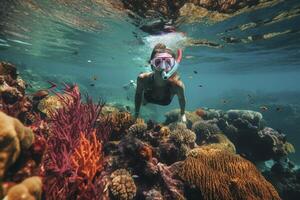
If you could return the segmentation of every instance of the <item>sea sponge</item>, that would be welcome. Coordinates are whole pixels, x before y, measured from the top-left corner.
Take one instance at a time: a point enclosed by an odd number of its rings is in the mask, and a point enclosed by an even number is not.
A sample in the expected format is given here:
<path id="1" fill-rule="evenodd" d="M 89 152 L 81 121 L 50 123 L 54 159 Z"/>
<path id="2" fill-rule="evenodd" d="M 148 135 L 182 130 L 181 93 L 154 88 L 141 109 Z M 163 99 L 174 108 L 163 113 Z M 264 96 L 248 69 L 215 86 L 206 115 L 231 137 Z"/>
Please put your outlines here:
<path id="1" fill-rule="evenodd" d="M 140 138 L 144 137 L 143 136 L 143 134 L 147 129 L 147 124 L 143 123 L 138 123 L 134 124 L 131 126 L 130 127 L 128 130 L 128 134 L 135 137 Z"/>
<path id="2" fill-rule="evenodd" d="M 20 154 L 21 149 L 22 150 L 27 150 L 32 144 L 34 140 L 34 136 L 30 128 L 25 127 L 18 119 L 14 118 L 11 117 L 0 111 L 0 156 L 1 160 L 0 165 L 0 177 L 3 177 L 7 168 L 13 164 L 17 159 Z"/>
<path id="3" fill-rule="evenodd" d="M 134 198 L 136 194 L 137 189 L 133 179 L 130 174 L 126 169 L 120 169 L 113 172 L 110 177 L 111 177 L 111 182 L 110 189 L 114 197 L 119 200 L 130 200 Z"/>
<path id="4" fill-rule="evenodd" d="M 199 144 L 200 144 L 205 140 L 211 135 L 220 133 L 221 132 L 217 125 L 215 124 L 210 123 L 206 121 L 201 120 L 194 123 L 192 127 L 192 130 L 196 133 L 197 137 L 196 143 Z"/>
<path id="5" fill-rule="evenodd" d="M 249 199 L 254 200 L 269 199 L 280 200 L 280 197 L 274 187 L 267 181 L 265 179 L 252 163 L 235 154 L 233 154 L 227 151 L 209 146 L 203 146 L 205 147 L 196 148 L 190 151 L 187 158 L 183 161 L 182 165 L 178 168 L 178 174 L 182 180 L 186 183 L 197 188 L 204 200 L 226 199 L 231 200 Z"/>
<path id="6" fill-rule="evenodd" d="M 42 182 L 41 178 L 37 176 L 33 176 L 24 180 L 24 181 L 10 188 L 7 195 L 7 200 L 41 200 L 42 192 Z"/>

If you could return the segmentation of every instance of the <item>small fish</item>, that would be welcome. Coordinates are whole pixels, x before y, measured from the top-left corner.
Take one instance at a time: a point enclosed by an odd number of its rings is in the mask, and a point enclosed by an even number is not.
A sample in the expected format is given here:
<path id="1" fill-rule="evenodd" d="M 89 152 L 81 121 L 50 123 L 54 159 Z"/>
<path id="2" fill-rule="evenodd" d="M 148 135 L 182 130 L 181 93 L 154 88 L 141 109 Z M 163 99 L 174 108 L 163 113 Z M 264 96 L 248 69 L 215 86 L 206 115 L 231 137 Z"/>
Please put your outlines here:
<path id="1" fill-rule="evenodd" d="M 96 85 L 93 83 L 91 83 L 90 86 L 94 87 Z"/>
<path id="2" fill-rule="evenodd" d="M 186 55 L 188 56 L 185 56 L 186 59 L 190 59 L 194 57 L 192 56 Z"/>
<path id="3" fill-rule="evenodd" d="M 95 75 L 90 78 L 95 81 L 99 78 Z"/>
<path id="4" fill-rule="evenodd" d="M 199 86 L 198 84 L 198 87 L 202 87 L 204 86 L 200 84 Z"/>
<path id="5" fill-rule="evenodd" d="M 278 107 L 277 106 L 276 111 L 282 111 L 282 108 Z"/>
<path id="6" fill-rule="evenodd" d="M 87 60 L 88 64 L 89 63 L 93 62 L 91 60 Z"/>
<path id="7" fill-rule="evenodd" d="M 269 109 L 265 106 L 261 106 L 260 109 L 262 111 L 267 111 Z"/>
<path id="8" fill-rule="evenodd" d="M 129 96 L 127 96 L 126 99 L 129 100 L 130 100 Z"/>
<path id="9" fill-rule="evenodd" d="M 224 104 L 227 104 L 228 102 L 228 101 L 224 99 L 225 100 L 222 100 L 223 105 Z"/>
<path id="10" fill-rule="evenodd" d="M 139 178 L 139 176 L 137 175 L 132 175 L 132 178 Z"/>
<path id="11" fill-rule="evenodd" d="M 199 73 L 195 70 L 193 71 L 195 75 L 196 74 Z"/>
<path id="12" fill-rule="evenodd" d="M 191 79 L 194 77 L 192 76 L 187 77 L 190 79 Z"/>

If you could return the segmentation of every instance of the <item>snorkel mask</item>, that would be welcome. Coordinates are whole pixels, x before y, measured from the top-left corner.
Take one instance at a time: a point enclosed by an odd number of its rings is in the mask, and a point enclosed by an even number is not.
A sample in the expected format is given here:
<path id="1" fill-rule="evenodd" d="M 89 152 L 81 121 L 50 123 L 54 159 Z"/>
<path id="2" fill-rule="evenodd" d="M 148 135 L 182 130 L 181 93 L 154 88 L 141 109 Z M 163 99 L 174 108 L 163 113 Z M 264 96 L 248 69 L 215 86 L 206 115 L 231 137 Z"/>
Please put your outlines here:
<path id="1" fill-rule="evenodd" d="M 173 58 L 171 54 L 167 53 L 157 53 L 155 57 L 150 61 L 151 65 L 158 71 L 161 71 L 161 75 L 164 80 L 166 80 L 170 78 L 177 70 L 180 62 L 182 58 L 182 51 L 183 50 L 179 49 L 177 51 L 177 59 Z"/>

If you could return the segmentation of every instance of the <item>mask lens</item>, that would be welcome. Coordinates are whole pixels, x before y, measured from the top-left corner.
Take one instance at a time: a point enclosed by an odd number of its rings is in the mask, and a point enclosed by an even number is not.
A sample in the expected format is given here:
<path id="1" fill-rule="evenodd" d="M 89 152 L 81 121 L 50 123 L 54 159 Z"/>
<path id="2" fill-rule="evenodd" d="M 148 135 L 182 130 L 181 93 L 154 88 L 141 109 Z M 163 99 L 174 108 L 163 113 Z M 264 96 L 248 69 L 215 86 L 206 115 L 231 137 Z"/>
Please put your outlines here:
<path id="1" fill-rule="evenodd" d="M 172 62 L 170 58 L 166 58 L 165 61 L 165 63 L 167 67 L 171 67 L 172 66 Z"/>
<path id="2" fill-rule="evenodd" d="M 162 63 L 161 59 L 155 59 L 154 63 L 155 67 L 160 67 L 161 63 Z"/>

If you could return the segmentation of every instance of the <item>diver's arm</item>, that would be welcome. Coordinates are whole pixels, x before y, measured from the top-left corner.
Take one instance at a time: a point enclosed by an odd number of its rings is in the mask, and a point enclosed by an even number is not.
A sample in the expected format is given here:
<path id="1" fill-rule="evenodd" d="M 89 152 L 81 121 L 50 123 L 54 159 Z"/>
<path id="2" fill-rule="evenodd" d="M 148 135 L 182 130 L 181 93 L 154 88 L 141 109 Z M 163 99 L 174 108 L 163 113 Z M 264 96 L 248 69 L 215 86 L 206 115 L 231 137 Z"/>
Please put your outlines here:
<path id="1" fill-rule="evenodd" d="M 139 113 L 142 101 L 143 91 L 144 90 L 142 78 L 141 76 L 138 76 L 137 80 L 137 84 L 135 96 L 135 115 L 134 115 L 136 119 L 139 115 Z"/>
<path id="2" fill-rule="evenodd" d="M 184 91 L 184 86 L 182 82 L 180 82 L 179 86 L 177 88 L 177 94 L 180 107 L 181 120 L 184 122 L 186 122 L 185 109 L 186 101 Z"/>

